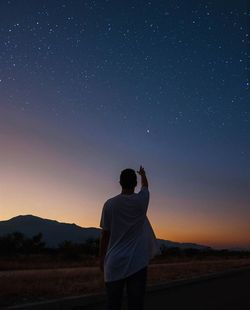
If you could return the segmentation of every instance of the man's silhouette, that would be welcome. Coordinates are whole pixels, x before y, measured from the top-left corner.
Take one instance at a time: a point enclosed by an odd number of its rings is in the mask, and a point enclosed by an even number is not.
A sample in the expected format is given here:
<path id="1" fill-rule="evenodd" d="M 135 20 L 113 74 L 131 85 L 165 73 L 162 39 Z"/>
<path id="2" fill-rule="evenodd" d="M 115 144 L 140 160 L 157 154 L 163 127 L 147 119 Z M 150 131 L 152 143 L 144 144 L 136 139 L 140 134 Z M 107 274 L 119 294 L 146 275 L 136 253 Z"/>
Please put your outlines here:
<path id="1" fill-rule="evenodd" d="M 141 176 L 141 189 L 139 193 L 134 192 L 137 182 L 137 177 L 134 169 L 126 169 L 121 172 L 120 177 L 120 184 L 122 188 L 122 193 L 106 201 L 103 207 L 100 225 L 102 229 L 100 244 L 100 267 L 104 274 L 104 278 L 107 295 L 107 310 L 120 310 L 121 306 L 124 286 L 126 286 L 128 298 L 128 306 L 129 310 L 135 309 L 139 310 L 143 309 L 144 298 L 149 260 L 158 252 L 158 245 L 152 228 L 146 215 L 149 202 L 149 197 L 148 182 L 144 168 L 140 165 L 140 170 L 136 172 Z"/>

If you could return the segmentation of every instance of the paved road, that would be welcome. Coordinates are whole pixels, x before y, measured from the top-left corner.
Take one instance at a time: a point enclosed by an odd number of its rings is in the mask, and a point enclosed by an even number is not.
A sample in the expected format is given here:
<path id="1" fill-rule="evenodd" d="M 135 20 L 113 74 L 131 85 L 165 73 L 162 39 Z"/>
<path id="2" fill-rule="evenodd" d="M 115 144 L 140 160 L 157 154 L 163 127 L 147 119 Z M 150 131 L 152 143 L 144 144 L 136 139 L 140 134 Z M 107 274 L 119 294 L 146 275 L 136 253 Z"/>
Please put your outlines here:
<path id="1" fill-rule="evenodd" d="M 177 287 L 160 292 L 156 292 L 148 295 L 146 299 L 146 305 L 145 310 L 167 309 L 174 310 L 192 309 L 193 310 L 225 310 L 241 310 L 250 309 L 250 270 L 245 272 L 222 278 L 210 280 L 190 285 Z"/>
<path id="2" fill-rule="evenodd" d="M 156 310 L 160 309 L 173 310 L 219 310 L 250 310 L 250 269 L 246 270 L 246 271 L 220 278 L 208 280 L 196 283 L 175 287 L 155 292 L 148 293 L 145 300 L 145 310 Z M 88 309 L 99 310 L 104 309 L 104 306 L 92 307 Z M 125 303 L 123 309 L 127 309 Z"/>

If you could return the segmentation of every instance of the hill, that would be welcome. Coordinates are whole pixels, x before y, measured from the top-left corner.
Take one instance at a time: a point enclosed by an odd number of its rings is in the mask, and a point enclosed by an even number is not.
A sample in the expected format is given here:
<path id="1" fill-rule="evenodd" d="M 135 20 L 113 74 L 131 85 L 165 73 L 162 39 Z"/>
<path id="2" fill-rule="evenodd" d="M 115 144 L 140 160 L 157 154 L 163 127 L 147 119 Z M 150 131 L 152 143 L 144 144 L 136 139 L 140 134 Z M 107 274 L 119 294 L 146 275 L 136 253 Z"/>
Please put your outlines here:
<path id="1" fill-rule="evenodd" d="M 94 228 L 84 228 L 79 226 L 75 224 L 63 223 L 53 220 L 46 219 L 31 215 L 20 215 L 5 221 L 0 221 L 0 236 L 17 231 L 23 233 L 26 237 L 31 237 L 41 232 L 43 235 L 43 239 L 48 246 L 55 247 L 60 243 L 66 240 L 69 240 L 75 243 L 81 243 L 85 241 L 90 238 L 98 238 L 100 234 L 100 229 Z"/>
<path id="2" fill-rule="evenodd" d="M 31 237 L 41 232 L 43 235 L 43 239 L 49 247 L 55 247 L 59 244 L 66 240 L 71 241 L 75 243 L 82 243 L 91 238 L 95 239 L 100 237 L 100 229 L 91 227 L 87 228 L 82 227 L 75 224 L 66 223 L 62 223 L 55 220 L 46 219 L 32 215 L 20 215 L 5 221 L 0 221 L 0 236 L 15 232 L 17 231 L 23 233 L 26 237 Z M 169 248 L 177 247 L 182 249 L 191 248 L 202 250 L 208 249 L 209 247 L 193 243 L 182 243 L 170 241 L 168 240 L 158 239 L 159 244 Z"/>

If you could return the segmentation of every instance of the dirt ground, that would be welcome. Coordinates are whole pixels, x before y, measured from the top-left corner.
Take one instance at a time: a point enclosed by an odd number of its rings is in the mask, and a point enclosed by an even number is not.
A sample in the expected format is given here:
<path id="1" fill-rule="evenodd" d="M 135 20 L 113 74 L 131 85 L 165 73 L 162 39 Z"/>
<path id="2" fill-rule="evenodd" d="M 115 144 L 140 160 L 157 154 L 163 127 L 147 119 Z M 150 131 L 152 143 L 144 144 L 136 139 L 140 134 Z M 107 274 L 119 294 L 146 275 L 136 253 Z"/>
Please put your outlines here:
<path id="1" fill-rule="evenodd" d="M 58 297 L 73 296 L 102 292 L 104 289 L 103 275 L 96 266 L 90 267 L 71 267 L 70 268 L 17 270 L 8 270 L 0 271 L 0 307 L 8 305 L 18 304 L 35 301 L 40 301 Z M 234 269 L 250 267 L 250 259 L 241 259 L 230 259 L 204 260 L 200 261 L 194 260 L 182 262 L 174 262 L 149 265 L 148 280 L 148 285 L 152 285 L 169 282 L 180 279 L 188 279 L 202 275 Z"/>

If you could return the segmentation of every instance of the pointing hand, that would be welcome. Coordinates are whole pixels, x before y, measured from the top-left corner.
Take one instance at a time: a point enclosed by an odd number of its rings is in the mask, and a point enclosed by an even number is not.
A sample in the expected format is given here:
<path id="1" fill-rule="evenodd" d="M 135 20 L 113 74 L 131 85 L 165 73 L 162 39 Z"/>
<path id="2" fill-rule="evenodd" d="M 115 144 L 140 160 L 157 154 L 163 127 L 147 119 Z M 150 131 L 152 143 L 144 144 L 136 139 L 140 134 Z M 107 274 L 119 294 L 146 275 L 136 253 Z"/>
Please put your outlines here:
<path id="1" fill-rule="evenodd" d="M 142 176 L 146 174 L 144 169 L 141 165 L 140 168 L 137 172 L 138 174 Z"/>

